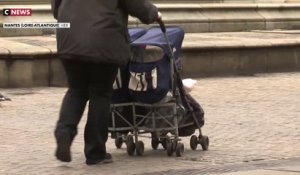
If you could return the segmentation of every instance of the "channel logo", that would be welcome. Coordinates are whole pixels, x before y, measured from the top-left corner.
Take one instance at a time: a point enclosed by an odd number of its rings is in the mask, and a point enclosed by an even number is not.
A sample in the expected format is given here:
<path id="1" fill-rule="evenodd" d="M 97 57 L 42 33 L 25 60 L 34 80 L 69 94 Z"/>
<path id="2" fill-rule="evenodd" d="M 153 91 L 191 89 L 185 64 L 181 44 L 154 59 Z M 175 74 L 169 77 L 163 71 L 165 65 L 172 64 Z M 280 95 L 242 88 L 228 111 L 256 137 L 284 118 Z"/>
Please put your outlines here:
<path id="1" fill-rule="evenodd" d="M 32 14 L 32 9 L 26 8 L 11 8 L 9 9 L 3 9 L 3 16 L 31 16 Z"/>

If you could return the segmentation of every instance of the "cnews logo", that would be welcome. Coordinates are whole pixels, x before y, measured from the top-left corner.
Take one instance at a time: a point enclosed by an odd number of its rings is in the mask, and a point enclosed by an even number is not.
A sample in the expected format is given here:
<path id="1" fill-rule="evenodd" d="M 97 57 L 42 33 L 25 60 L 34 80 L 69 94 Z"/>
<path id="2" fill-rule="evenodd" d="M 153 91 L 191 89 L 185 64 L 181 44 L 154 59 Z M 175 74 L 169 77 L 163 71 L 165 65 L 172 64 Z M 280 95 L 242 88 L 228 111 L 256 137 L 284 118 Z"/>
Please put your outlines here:
<path id="1" fill-rule="evenodd" d="M 3 16 L 31 16 L 32 14 L 32 10 L 27 8 L 25 9 L 26 8 L 22 9 L 18 8 L 19 9 L 15 9 L 9 8 L 11 9 L 3 9 Z"/>

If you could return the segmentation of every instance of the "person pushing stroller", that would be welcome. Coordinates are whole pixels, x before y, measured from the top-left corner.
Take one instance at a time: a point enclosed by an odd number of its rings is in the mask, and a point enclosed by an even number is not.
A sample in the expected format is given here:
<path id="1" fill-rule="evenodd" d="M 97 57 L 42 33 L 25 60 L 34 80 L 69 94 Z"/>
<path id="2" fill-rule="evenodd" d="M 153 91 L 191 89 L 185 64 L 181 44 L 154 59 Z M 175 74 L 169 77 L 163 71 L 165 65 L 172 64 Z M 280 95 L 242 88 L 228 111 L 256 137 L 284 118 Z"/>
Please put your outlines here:
<path id="1" fill-rule="evenodd" d="M 156 7 L 147 0 L 91 0 L 87 1 L 79 0 L 52 0 L 51 3 L 53 15 L 59 22 L 70 23 L 70 29 L 57 29 L 57 51 L 58 55 L 61 59 L 67 75 L 68 85 L 68 90 L 63 100 L 59 116 L 55 130 L 55 135 L 57 146 L 55 155 L 58 160 L 65 162 L 71 162 L 71 157 L 70 148 L 73 140 L 77 133 L 77 126 L 83 114 L 87 102 L 89 99 L 87 123 L 85 127 L 84 136 L 85 145 L 84 150 L 87 165 L 91 165 L 112 162 L 112 156 L 106 150 L 106 143 L 108 136 L 108 123 L 110 115 L 110 107 L 112 92 L 112 86 L 117 73 L 118 67 L 126 65 L 130 57 L 130 49 L 128 31 L 127 27 L 128 23 L 128 14 L 136 17 L 146 24 L 150 24 L 161 18 Z"/>

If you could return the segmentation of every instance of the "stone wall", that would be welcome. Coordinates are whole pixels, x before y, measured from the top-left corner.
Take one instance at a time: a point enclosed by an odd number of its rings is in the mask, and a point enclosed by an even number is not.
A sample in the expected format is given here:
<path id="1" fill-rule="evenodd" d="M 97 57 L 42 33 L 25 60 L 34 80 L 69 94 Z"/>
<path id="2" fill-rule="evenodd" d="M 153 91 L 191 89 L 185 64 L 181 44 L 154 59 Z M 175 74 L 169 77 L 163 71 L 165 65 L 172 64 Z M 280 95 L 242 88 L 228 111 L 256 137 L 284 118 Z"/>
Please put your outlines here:
<path id="1" fill-rule="evenodd" d="M 300 29 L 300 4 L 156 4 L 163 15 L 163 19 L 167 25 L 173 25 L 182 27 L 187 33 L 210 32 L 231 32 L 240 31 L 263 30 L 273 30 L 277 29 L 290 30 Z M 36 29 L 24 30 L 26 29 L 6 30 L 2 28 L 2 23 L 7 22 L 56 22 L 51 13 L 50 5 L 24 5 L 19 7 L 25 7 L 32 8 L 33 12 L 33 15 L 29 17 L 8 17 L 0 16 L 0 37 L 7 36 L 41 35 L 46 34 L 54 34 L 54 30 Z M 129 23 L 131 27 L 144 26 L 136 18 L 131 18 Z M 17 5 L 5 6 L 3 7 L 17 7 Z M 2 9 L 0 7 L 0 13 L 2 13 Z"/>

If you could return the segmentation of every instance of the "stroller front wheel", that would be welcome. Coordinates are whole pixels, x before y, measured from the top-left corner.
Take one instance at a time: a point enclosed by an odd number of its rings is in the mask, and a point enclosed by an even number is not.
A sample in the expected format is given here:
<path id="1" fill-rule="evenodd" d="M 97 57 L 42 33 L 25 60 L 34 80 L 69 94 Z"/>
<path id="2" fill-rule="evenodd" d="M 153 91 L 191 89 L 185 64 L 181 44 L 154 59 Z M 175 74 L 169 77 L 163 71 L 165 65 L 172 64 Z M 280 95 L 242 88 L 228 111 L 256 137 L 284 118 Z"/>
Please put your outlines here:
<path id="1" fill-rule="evenodd" d="M 130 143 L 128 143 L 127 146 L 127 151 L 128 155 L 132 156 L 134 154 L 136 147 L 136 145 L 132 142 Z"/>
<path id="2" fill-rule="evenodd" d="M 138 156 L 142 156 L 144 153 L 144 143 L 142 141 L 138 141 L 136 144 L 136 152 Z"/>
<path id="3" fill-rule="evenodd" d="M 208 136 L 204 136 L 204 135 L 199 139 L 200 145 L 201 145 L 203 150 L 205 151 L 208 150 L 209 144 L 209 140 Z"/>
<path id="4" fill-rule="evenodd" d="M 132 156 L 134 153 L 136 148 L 136 144 L 134 142 L 133 136 L 131 135 L 127 135 L 126 140 L 127 151 L 128 155 Z"/>
<path id="5" fill-rule="evenodd" d="M 176 155 L 177 157 L 181 157 L 184 151 L 184 144 L 182 143 L 177 143 L 176 150 Z"/>
<path id="6" fill-rule="evenodd" d="M 127 135 L 126 140 L 125 139 L 126 145 L 128 145 L 134 143 L 134 139 L 132 135 Z"/>
<path id="7" fill-rule="evenodd" d="M 174 142 L 169 139 L 167 139 L 166 142 L 167 155 L 170 156 L 172 156 L 174 151 L 174 144 L 176 143 L 172 143 Z"/>
<path id="8" fill-rule="evenodd" d="M 151 147 L 152 145 L 153 150 L 157 150 L 159 143 L 159 139 L 157 138 L 152 138 L 151 143 Z"/>
<path id="9" fill-rule="evenodd" d="M 123 138 L 119 136 L 120 137 L 115 138 L 115 144 L 116 148 L 120 149 L 122 147 L 123 143 Z"/>
<path id="10" fill-rule="evenodd" d="M 198 137 L 196 135 L 192 135 L 190 139 L 190 146 L 192 150 L 196 150 L 198 145 Z"/>

